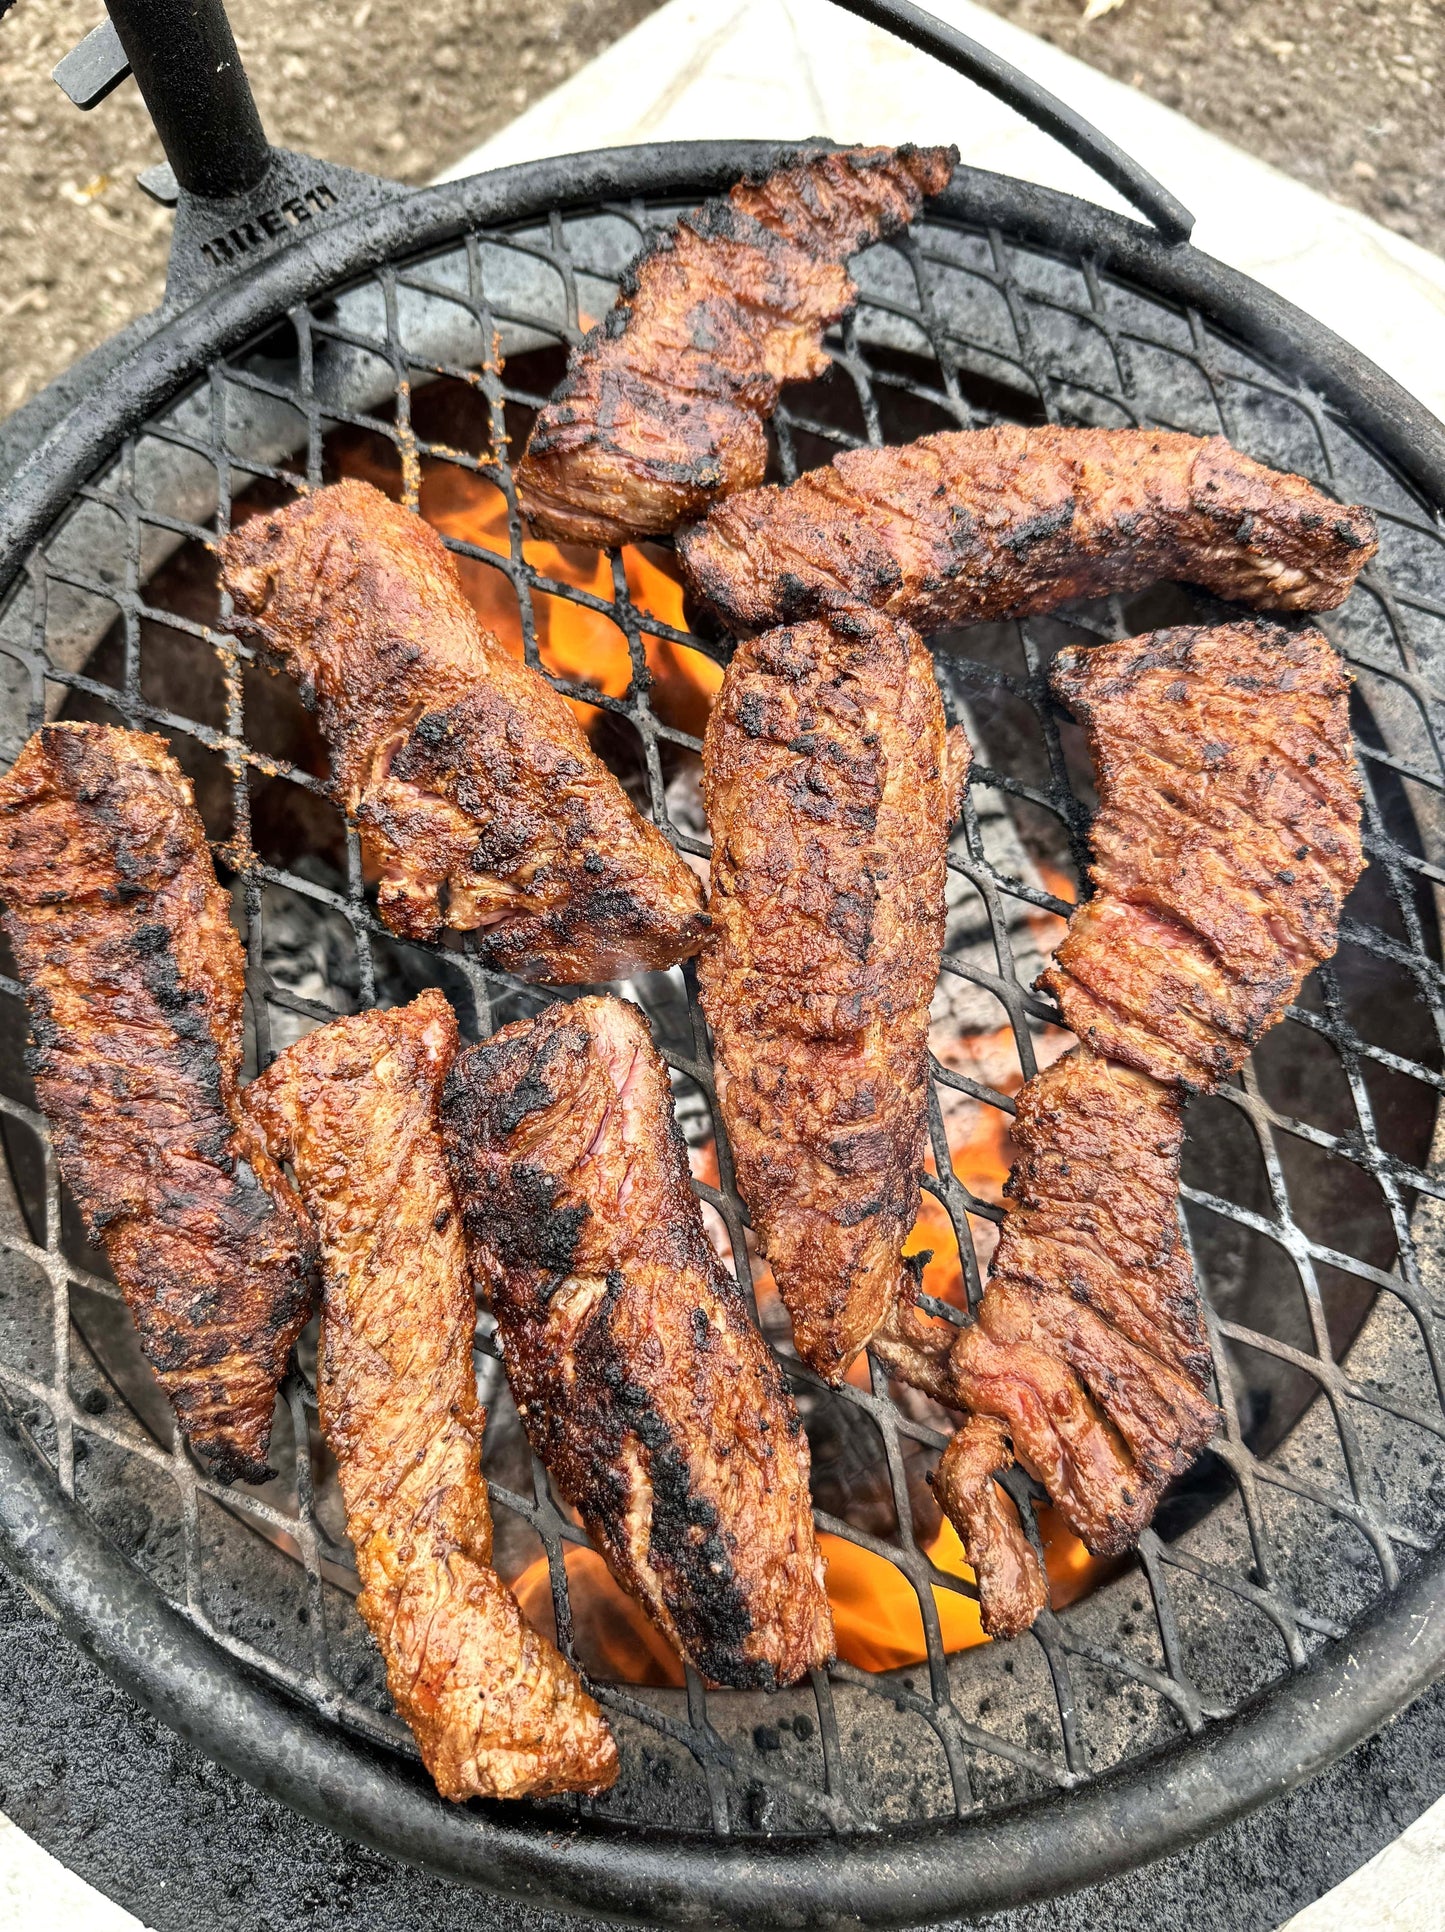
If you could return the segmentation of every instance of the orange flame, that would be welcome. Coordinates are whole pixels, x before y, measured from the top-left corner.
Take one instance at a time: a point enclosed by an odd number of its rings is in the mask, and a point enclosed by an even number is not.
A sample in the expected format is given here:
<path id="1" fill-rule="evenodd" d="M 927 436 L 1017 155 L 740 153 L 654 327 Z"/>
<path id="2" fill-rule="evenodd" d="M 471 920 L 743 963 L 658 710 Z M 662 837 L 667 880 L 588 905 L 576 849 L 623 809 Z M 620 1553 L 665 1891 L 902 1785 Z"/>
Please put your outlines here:
<path id="1" fill-rule="evenodd" d="M 873 1673 L 926 1662 L 928 1652 L 918 1592 L 902 1571 L 886 1557 L 825 1531 L 817 1539 L 827 1565 L 826 1589 L 834 1619 L 839 1660 Z M 564 1555 L 576 1653 L 585 1670 L 598 1679 L 647 1686 L 681 1686 L 685 1680 L 679 1658 L 636 1603 L 623 1592 L 596 1551 L 570 1544 Z M 1091 1590 L 1110 1570 L 1072 1537 L 1050 1506 L 1037 1511 L 1053 1607 L 1059 1610 Z M 977 1601 L 944 1586 L 930 1585 L 943 1648 L 950 1655 L 990 1640 L 982 1630 Z M 552 1628 L 553 1608 L 548 1563 L 541 1556 L 512 1585 L 524 1615 L 538 1628 Z M 953 1526 L 945 1520 L 924 1553 L 943 1574 L 971 1583 L 974 1576 Z"/>
<path id="2" fill-rule="evenodd" d="M 1052 912 L 1034 908 L 1027 918 L 1042 953 L 1051 954 L 1064 939 L 1068 923 L 1066 918 Z M 1073 879 L 1044 860 L 1035 860 L 1035 867 L 1041 886 L 1055 897 L 1071 905 L 1076 903 L 1080 894 Z"/>
<path id="3" fill-rule="evenodd" d="M 711 658 L 646 630 L 648 616 L 673 630 L 686 630 L 683 586 L 670 553 L 654 545 L 637 545 L 621 552 L 626 598 L 643 621 L 638 627 L 651 708 L 662 724 L 700 737 L 723 671 Z M 626 634 L 608 614 L 535 587 L 529 594 L 539 655 L 547 671 L 617 699 L 626 695 L 635 677 Z M 457 463 L 429 455 L 420 460 L 419 510 L 440 533 L 509 560 L 512 553 L 506 499 L 498 485 Z M 519 660 L 524 656 L 524 635 L 518 594 L 506 569 L 454 554 L 464 592 L 486 628 Z M 523 560 L 546 578 L 612 604 L 618 595 L 608 554 L 589 548 L 527 539 L 522 544 Z M 342 430 L 329 439 L 329 454 L 339 473 L 367 481 L 395 500 L 402 494 L 402 473 L 391 444 L 368 433 Z M 569 699 L 585 727 L 597 723 L 598 710 L 579 699 Z"/>
<path id="4" fill-rule="evenodd" d="M 535 588 L 531 600 L 539 657 L 554 675 L 589 685 L 611 698 L 626 695 L 635 671 L 624 631 L 605 613 Z M 452 464 L 430 462 L 423 465 L 420 506 L 424 518 L 442 533 L 503 557 L 511 555 L 506 499 L 500 489 L 483 477 Z M 643 631 L 641 639 L 652 711 L 662 723 L 699 737 L 722 678 L 722 668 L 704 654 Z M 622 558 L 627 598 L 638 612 L 684 630 L 683 588 L 670 555 L 655 546 L 626 546 Z M 523 656 L 523 631 L 517 593 L 505 571 L 474 559 L 456 557 L 464 591 L 483 622 L 515 657 Z M 588 547 L 529 540 L 522 544 L 523 559 L 545 577 L 611 603 L 616 592 L 608 555 Z M 586 722 L 596 716 L 590 707 L 576 704 Z"/>

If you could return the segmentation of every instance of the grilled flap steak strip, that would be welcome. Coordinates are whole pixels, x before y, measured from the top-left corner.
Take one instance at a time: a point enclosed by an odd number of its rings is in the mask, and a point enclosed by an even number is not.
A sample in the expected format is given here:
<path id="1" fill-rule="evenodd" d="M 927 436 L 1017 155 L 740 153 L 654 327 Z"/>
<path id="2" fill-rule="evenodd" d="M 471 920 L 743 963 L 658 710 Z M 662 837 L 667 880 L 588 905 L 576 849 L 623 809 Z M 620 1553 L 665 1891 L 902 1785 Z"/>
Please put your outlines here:
<path id="1" fill-rule="evenodd" d="M 535 531 L 565 542 L 620 543 L 671 531 L 721 495 L 761 483 L 768 454 L 764 423 L 774 413 L 782 383 L 819 377 L 829 366 L 822 333 L 851 309 L 859 294 L 843 264 L 860 249 L 907 226 L 925 197 L 943 191 L 957 163 L 957 149 L 901 147 L 802 153 L 764 179 L 744 181 L 649 243 L 625 274 L 614 310 L 570 354 L 567 373 L 552 400 L 539 412 L 516 476 L 519 500 Z"/>
<path id="2" fill-rule="evenodd" d="M 0 786 L 0 887 L 6 928 L 26 991 L 34 1043 L 27 1056 L 61 1167 L 93 1240 L 102 1243 L 140 1335 L 142 1349 L 174 1406 L 183 1434 L 220 1480 L 265 1480 L 274 1402 L 291 1349 L 311 1310 L 313 1239 L 298 1201 L 236 1104 L 243 1037 L 244 962 L 187 777 L 155 736 L 92 724 L 55 724 L 35 733 Z"/>
<path id="3" fill-rule="evenodd" d="M 714 1683 L 763 1688 L 789 1683 L 833 1656 L 833 1633 L 810 1507 L 808 1443 L 778 1370 L 705 1235 L 666 1076 L 639 1009 L 615 998 L 587 998 L 513 1025 L 459 1058 L 443 1090 L 443 1127 L 477 1285 L 495 1316 L 512 1390 L 531 1442 L 617 1578 L 685 1658 Z"/>
<path id="4" fill-rule="evenodd" d="M 1070 599 L 1139 588 L 1162 578 L 1194 583 L 1234 602 L 1276 610 L 1326 610 L 1342 603 L 1377 546 L 1373 521 L 1365 510 L 1339 505 L 1301 478 L 1266 469 L 1219 438 L 1144 430 L 1005 425 L 931 435 L 909 445 L 851 450 L 788 486 L 753 490 L 717 506 L 703 523 L 679 535 L 679 547 L 691 586 L 735 630 L 757 630 L 863 604 L 929 629 L 1049 610 Z"/>
<path id="5" fill-rule="evenodd" d="M 1070 1027 L 1097 1051 L 1161 1078 L 1208 1090 L 1238 1069 L 1255 1042 L 1282 1017 L 1310 970 L 1335 952 L 1343 903 L 1363 868 L 1360 828 L 1361 787 L 1348 717 L 1349 674 L 1319 631 L 1290 632 L 1269 624 L 1175 629 L 1099 648 L 1067 650 L 1054 662 L 1052 688 L 1087 729 L 1101 803 L 1092 829 L 1094 894 L 1075 914 L 1042 984 L 1056 997 Z"/>
<path id="6" fill-rule="evenodd" d="M 246 522 L 222 544 L 224 579 L 236 606 L 235 629 L 281 659 L 315 707 L 331 752 L 334 794 L 359 823 L 365 863 L 380 876 L 378 908 L 388 927 L 408 939 L 433 940 L 446 928 L 476 933 L 475 951 L 486 964 L 527 978 L 590 983 L 638 968 L 661 969 L 695 953 L 706 931 L 700 883 L 659 831 L 641 817 L 591 747 L 564 699 L 537 673 L 515 661 L 477 622 L 445 546 L 430 526 L 368 485 L 351 480 Z"/>
<path id="7" fill-rule="evenodd" d="M 994 1417 L 982 1413 L 971 1417 L 949 1442 L 931 1481 L 946 1516 L 956 1526 L 976 1579 L 982 1622 L 994 1638 L 1014 1637 L 1030 1627 L 1049 1599 L 1046 1575 L 1024 1533 L 1015 1506 L 994 1480 L 1015 1462 L 1007 1431 Z"/>
<path id="8" fill-rule="evenodd" d="M 903 1284 L 902 1247 L 918 1212 L 925 1144 L 928 1016 L 944 938 L 946 844 L 968 772 L 969 750 L 961 729 L 949 734 L 929 654 L 909 626 L 864 611 L 768 633 L 737 647 L 704 738 L 704 787 L 713 844 L 710 909 L 715 937 L 699 963 L 700 990 L 717 1052 L 717 1092 L 743 1198 L 790 1314 L 798 1353 L 820 1374 L 834 1382 L 888 1314 Z"/>
<path id="9" fill-rule="evenodd" d="M 1099 1554 L 1128 1546 L 1151 1516 L 1164 1486 L 1207 1440 L 1213 1413 L 1188 1391 L 1202 1386 L 1208 1366 L 1190 1268 L 1179 1243 L 1176 1207 L 1184 1093 L 1217 1088 L 1284 1012 L 1310 970 L 1335 951 L 1343 902 L 1361 872 L 1360 779 L 1348 723 L 1349 675 L 1321 633 L 1244 623 L 1167 631 L 1113 645 L 1067 650 L 1054 662 L 1053 687 L 1087 727 L 1101 798 L 1093 829 L 1093 897 L 1079 908 L 1044 980 L 1085 1045 L 1027 1084 L 1020 1095 L 1009 1211 L 978 1321 L 953 1343 L 945 1372 L 925 1366 L 935 1393 L 949 1381 L 957 1404 L 998 1418 L 1077 1532 Z M 917 1350 L 941 1347 L 938 1328 L 907 1311 L 897 1325 Z M 1018 1627 L 1008 1593 L 991 1614 L 990 1629 Z M 939 1491 L 970 1548 L 967 1509 Z M 901 1374 L 911 1372 L 906 1348 L 893 1345 Z"/>
<path id="10" fill-rule="evenodd" d="M 977 1321 L 960 1330 L 903 1309 L 876 1351 L 894 1372 L 976 1417 L 995 1418 L 1076 1533 L 1099 1556 L 1125 1551 L 1147 1525 L 1168 1482 L 1185 1470 L 1216 1429 L 1216 1411 L 1200 1389 L 1210 1363 L 1176 1207 L 1183 1114 L 1176 1090 L 1078 1048 L 1026 1083 L 1018 1095 L 1014 1137 L 1018 1153 L 1007 1187 L 1008 1212 Z M 945 1453 L 935 1485 L 976 1571 L 985 1628 L 1000 1637 L 1028 1627 L 1047 1593 L 1011 1503 L 991 1488 L 989 1446 L 969 1424 Z M 993 1468 L 1008 1467 L 1000 1438 L 992 1439 Z"/>
<path id="11" fill-rule="evenodd" d="M 453 1800 L 604 1789 L 616 1779 L 619 1758 L 606 1721 L 571 1666 L 524 1619 L 514 1596 L 492 1567 L 492 1524 L 479 1455 L 486 1413 L 478 1405 L 473 1358 L 475 1303 L 437 1120 L 440 1087 L 458 1047 L 456 1021 L 444 996 L 432 989 L 404 1008 L 336 1020 L 297 1042 L 248 1089 L 244 1101 L 277 1157 L 289 1161 L 320 1237 L 324 1286 L 317 1392 L 321 1423 L 337 1465 L 362 1590 L 357 1604 L 385 1659 L 389 1688 L 442 1795 Z"/>

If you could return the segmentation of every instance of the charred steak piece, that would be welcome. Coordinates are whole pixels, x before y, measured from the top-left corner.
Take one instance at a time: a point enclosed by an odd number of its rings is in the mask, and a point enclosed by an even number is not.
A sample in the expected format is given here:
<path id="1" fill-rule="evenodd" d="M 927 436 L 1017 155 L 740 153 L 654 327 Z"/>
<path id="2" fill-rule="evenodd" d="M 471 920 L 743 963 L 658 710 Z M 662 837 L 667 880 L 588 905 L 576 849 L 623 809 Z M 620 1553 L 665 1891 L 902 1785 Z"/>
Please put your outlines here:
<path id="1" fill-rule="evenodd" d="M 244 962 L 189 783 L 158 737 L 99 725 L 57 723 L 35 733 L 0 786 L 0 884 L 5 926 L 26 991 L 34 1040 L 28 1059 L 62 1170 L 93 1238 L 103 1244 L 151 1365 L 174 1406 L 183 1433 L 220 1480 L 264 1481 L 276 1391 L 312 1302 L 313 1240 L 300 1204 L 236 1104 L 243 1037 Z"/>
<path id="2" fill-rule="evenodd" d="M 387 925 L 407 939 L 434 940 L 445 928 L 477 934 L 474 951 L 489 965 L 521 976 L 561 982 L 599 981 L 636 968 L 663 968 L 695 953 L 706 931 L 700 883 L 658 830 L 641 817 L 593 751 L 567 704 L 543 677 L 513 660 L 476 620 L 445 547 L 431 527 L 363 482 L 345 482 L 245 523 L 222 544 L 223 578 L 235 604 L 234 629 L 283 661 L 316 708 L 331 753 L 334 794 L 359 822 L 366 864 L 380 876 L 379 910 Z"/>
<path id="3" fill-rule="evenodd" d="M 616 1576 L 683 1656 L 714 1682 L 743 1687 L 785 1685 L 832 1657 L 833 1633 L 810 1509 L 808 1448 L 794 1405 L 734 1283 L 708 1243 L 672 1110 L 667 1076 L 638 1008 L 612 998 L 588 998 L 508 1027 L 458 1060 L 445 1086 L 442 1112 L 448 1152 L 477 1284 L 496 1319 L 511 1385 L 532 1445 Z"/>
<path id="4" fill-rule="evenodd" d="M 1348 723 L 1348 674 L 1320 633 L 1252 623 L 1177 631 L 1059 654 L 1052 681 L 1088 730 L 1101 799 L 1093 830 L 1095 896 L 1077 910 L 1044 982 L 1085 1044 L 1026 1086 L 1019 1097 L 1008 1215 L 978 1319 L 949 1345 L 940 1326 L 904 1309 L 880 1349 L 901 1374 L 961 1407 L 997 1418 L 1080 1537 L 1101 1555 L 1127 1547 L 1151 1518 L 1162 1491 L 1209 1437 L 1214 1413 L 1199 1394 L 1209 1367 L 1189 1263 L 1180 1245 L 1176 1201 L 1184 1092 L 1217 1088 L 1283 1013 L 1311 968 L 1334 952 L 1343 902 L 1362 869 L 1359 776 Z M 986 1572 L 1002 1536 L 1015 1572 L 1029 1559 L 1021 1530 L 976 1521 L 978 1492 L 950 1488 L 949 1456 L 940 1467 L 940 1496 L 977 1563 L 986 1627 L 1014 1629 L 1019 1595 L 1007 1575 L 991 1607 Z"/>
<path id="5" fill-rule="evenodd" d="M 1094 894 L 1075 914 L 1042 984 L 1057 998 L 1070 1027 L 1096 1051 L 1161 1078 L 1209 1091 L 1236 1070 L 1262 1035 L 1281 1018 L 1310 970 L 1335 952 L 1343 903 L 1363 868 L 1360 826 L 1361 788 L 1348 717 L 1349 674 L 1319 631 L 1290 632 L 1265 623 L 1167 631 L 1119 644 L 1061 652 L 1051 675 L 1055 692 L 1087 729 L 1101 798 L 1092 833 Z"/>
<path id="6" fill-rule="evenodd" d="M 957 149 L 903 147 L 798 153 L 762 180 L 744 181 L 649 244 L 627 272 L 614 310 L 572 352 L 564 381 L 536 419 L 517 477 L 519 500 L 535 531 L 562 541 L 617 544 L 668 531 L 702 514 L 716 497 L 761 483 L 768 453 L 763 424 L 774 413 L 782 383 L 818 377 L 830 366 L 821 335 L 853 306 L 858 292 L 843 266 L 855 252 L 909 224 L 924 198 L 943 191 L 957 162 Z"/>
<path id="7" fill-rule="evenodd" d="M 909 626 L 865 611 L 769 633 L 737 647 L 703 741 L 705 797 L 713 841 L 710 908 L 715 938 L 698 965 L 702 998 L 716 1046 L 718 1096 L 743 1198 L 792 1319 L 797 1350 L 820 1375 L 835 1381 L 889 1312 L 903 1284 L 902 1247 L 917 1215 L 925 1145 L 928 1015 L 943 945 L 945 850 L 967 775 L 969 751 L 960 729 L 949 734 L 929 654 Z"/>
<path id="8" fill-rule="evenodd" d="M 770 486 L 733 498 L 678 538 L 686 573 L 694 590 L 734 629 L 757 630 L 862 604 L 928 629 L 1050 610 L 1069 599 L 1138 588 L 1164 578 L 1197 584 L 1227 599 L 1269 610 L 1327 610 L 1342 603 L 1377 546 L 1373 521 L 1365 510 L 1340 505 L 1301 478 L 1269 470 L 1217 438 L 1143 430 L 1002 425 L 982 430 L 934 434 L 909 445 L 851 450 L 785 488 Z"/>
<path id="9" fill-rule="evenodd" d="M 1077 1048 L 1021 1089 L 1014 1133 L 1019 1153 L 1009 1182 L 1009 1208 L 978 1322 L 958 1334 L 949 1363 L 963 1406 L 1004 1422 L 1019 1453 L 1092 1551 L 1105 1556 L 1130 1547 L 1149 1520 L 1165 1485 L 1186 1468 L 1217 1426 L 1215 1407 L 1200 1393 L 1210 1362 L 1177 1206 L 1183 1126 L 1180 1099 L 1173 1089 Z"/>
<path id="10" fill-rule="evenodd" d="M 455 1017 L 442 994 L 429 990 L 405 1008 L 337 1020 L 294 1044 L 247 1091 L 245 1103 L 278 1158 L 290 1162 L 321 1239 L 324 1293 L 317 1387 L 321 1424 L 337 1464 L 362 1591 L 357 1605 L 382 1651 L 393 1701 L 411 1728 L 438 1789 L 451 1800 L 604 1789 L 618 1774 L 617 1750 L 601 1713 L 570 1665 L 524 1620 L 512 1593 L 491 1566 L 492 1524 L 479 1453 L 486 1414 L 478 1406 L 472 1351 L 476 1309 L 437 1120 L 438 1095 L 458 1045 Z"/>
<path id="11" fill-rule="evenodd" d="M 994 1480 L 1015 1462 L 1007 1432 L 995 1418 L 982 1414 L 972 1417 L 950 1440 L 934 1474 L 933 1487 L 945 1514 L 958 1530 L 976 1579 L 982 1620 L 988 1633 L 995 1638 L 1014 1637 L 1030 1627 L 1048 1600 L 1047 1580 L 1020 1522 L 1016 1508 Z"/>
<path id="12" fill-rule="evenodd" d="M 1014 1453 L 1043 1484 L 1073 1530 L 1098 1555 L 1128 1549 L 1149 1522 L 1165 1485 L 1188 1467 L 1215 1430 L 1217 1412 L 1201 1390 L 1210 1361 L 1177 1213 L 1183 1109 L 1176 1089 L 1100 1058 L 1081 1046 L 1026 1083 L 1018 1095 L 1014 1137 L 1019 1152 L 1008 1185 L 1008 1213 L 978 1317 L 960 1331 L 904 1308 L 876 1351 L 895 1372 L 977 1417 L 991 1417 L 1011 1436 Z M 985 1627 L 997 1636 L 1016 1632 L 1025 1605 L 1043 1597 L 1037 1564 L 1005 1499 L 982 1501 L 989 1475 L 974 1439 L 947 1452 L 936 1479 L 940 1500 L 956 1525 L 978 1577 Z"/>

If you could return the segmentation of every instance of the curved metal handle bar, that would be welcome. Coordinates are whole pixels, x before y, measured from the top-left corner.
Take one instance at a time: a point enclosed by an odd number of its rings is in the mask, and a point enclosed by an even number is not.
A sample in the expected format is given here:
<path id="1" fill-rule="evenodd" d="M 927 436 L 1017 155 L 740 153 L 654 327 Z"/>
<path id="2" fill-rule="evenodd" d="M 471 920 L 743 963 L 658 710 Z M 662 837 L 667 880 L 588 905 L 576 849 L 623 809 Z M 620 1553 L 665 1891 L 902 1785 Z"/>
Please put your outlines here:
<path id="1" fill-rule="evenodd" d="M 1187 241 L 1192 231 L 1195 217 L 1163 185 L 1088 121 L 1004 59 L 907 0 L 833 0 L 842 9 L 889 32 L 984 88 L 1087 164 L 1151 221 L 1167 243 Z"/>

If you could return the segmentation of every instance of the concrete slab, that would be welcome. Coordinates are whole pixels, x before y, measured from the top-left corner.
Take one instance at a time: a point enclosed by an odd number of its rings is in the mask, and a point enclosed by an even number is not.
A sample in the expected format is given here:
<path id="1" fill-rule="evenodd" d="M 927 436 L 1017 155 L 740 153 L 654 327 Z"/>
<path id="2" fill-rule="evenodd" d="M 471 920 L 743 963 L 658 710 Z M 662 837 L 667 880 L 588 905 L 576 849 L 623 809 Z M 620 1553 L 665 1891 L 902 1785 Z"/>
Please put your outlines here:
<path id="1" fill-rule="evenodd" d="M 672 0 L 596 60 L 449 171 L 445 179 L 539 156 L 663 139 L 732 137 L 782 139 L 822 135 L 847 141 L 956 140 L 965 161 L 1121 207 L 1126 206 L 1080 162 L 971 84 L 823 0 Z M 1122 84 L 966 0 L 930 0 L 931 11 L 1024 69 L 1113 137 L 1194 210 L 1196 244 L 1310 312 L 1369 356 L 1442 418 L 1445 413 L 1445 262 L 1352 209 L 1333 202 Z"/>
<path id="2" fill-rule="evenodd" d="M 1440 1932 L 1445 1925 L 1445 1802 L 1444 1798 L 1429 1809 L 1403 1835 L 1313 1905 L 1291 1918 L 1281 1932 L 1402 1932 Z"/>
<path id="3" fill-rule="evenodd" d="M 11 1820 L 0 1813 L 0 1932 L 95 1932 L 146 1932 L 140 1921 L 80 1879 L 15 1826 Z"/>

